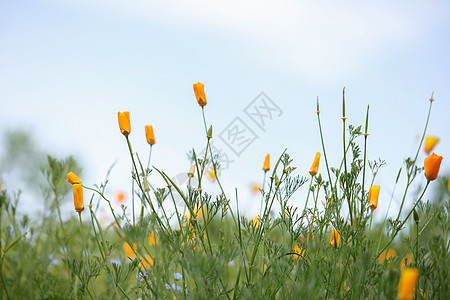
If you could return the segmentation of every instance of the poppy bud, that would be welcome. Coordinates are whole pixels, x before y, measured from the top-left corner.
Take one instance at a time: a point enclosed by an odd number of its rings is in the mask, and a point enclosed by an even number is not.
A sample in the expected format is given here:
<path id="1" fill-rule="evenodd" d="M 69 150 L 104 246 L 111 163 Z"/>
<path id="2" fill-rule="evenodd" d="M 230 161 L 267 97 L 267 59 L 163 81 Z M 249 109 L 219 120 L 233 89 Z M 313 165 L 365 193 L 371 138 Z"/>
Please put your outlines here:
<path id="1" fill-rule="evenodd" d="M 419 216 L 416 210 L 414 208 L 413 213 L 414 222 L 417 224 L 418 224 L 420 220 L 419 221 Z"/>
<path id="2" fill-rule="evenodd" d="M 309 172 L 312 176 L 315 176 L 318 172 L 320 157 L 320 152 L 317 152 L 313 163 Z"/>
<path id="3" fill-rule="evenodd" d="M 251 219 L 251 226 L 255 228 L 255 229 L 259 226 L 260 220 L 259 215 L 255 216 Z"/>
<path id="4" fill-rule="evenodd" d="M 204 86 L 202 83 L 198 82 L 198 83 L 193 85 L 194 90 L 197 101 L 199 105 L 203 107 L 204 106 L 208 103 L 207 102 L 204 90 Z"/>
<path id="5" fill-rule="evenodd" d="M 397 297 L 400 300 L 408 300 L 412 299 L 416 286 L 419 274 L 419 272 L 417 268 L 405 268 L 402 272 L 400 278 Z"/>
<path id="6" fill-rule="evenodd" d="M 263 170 L 266 172 L 270 170 L 270 154 L 267 154 L 265 158 L 263 166 Z"/>
<path id="7" fill-rule="evenodd" d="M 380 186 L 373 186 L 370 188 L 369 195 L 369 207 L 373 210 L 375 210 L 377 207 L 379 194 L 380 188 Z"/>
<path id="8" fill-rule="evenodd" d="M 207 138 L 210 139 L 212 138 L 212 125 L 211 125 L 208 130 L 207 133 Z"/>
<path id="9" fill-rule="evenodd" d="M 67 182 L 69 182 L 71 184 L 81 184 L 82 182 L 82 180 L 76 175 L 72 172 L 69 172 L 67 175 Z"/>
<path id="10" fill-rule="evenodd" d="M 150 246 L 154 247 L 155 245 L 155 239 L 154 234 L 152 231 L 149 236 L 149 242 Z"/>
<path id="11" fill-rule="evenodd" d="M 194 175 L 195 169 L 195 165 L 192 165 L 192 166 L 187 174 L 189 176 L 187 177 L 191 177 L 191 179 Z"/>
<path id="12" fill-rule="evenodd" d="M 122 113 L 118 112 L 118 117 L 119 127 L 121 131 L 121 133 L 125 136 L 129 135 L 131 131 L 131 127 L 129 113 L 130 112 L 126 111 Z"/>
<path id="13" fill-rule="evenodd" d="M 84 210 L 83 193 L 83 189 L 81 185 L 82 184 L 75 183 L 77 184 L 73 184 L 73 189 L 74 203 L 75 209 L 77 212 L 81 212 Z"/>
<path id="14" fill-rule="evenodd" d="M 146 125 L 145 127 L 145 131 L 146 137 L 148 144 L 153 145 L 155 144 L 155 139 L 153 131 L 153 127 L 150 125 Z"/>
<path id="15" fill-rule="evenodd" d="M 330 238 L 329 246 L 334 246 L 338 247 L 340 242 L 340 236 L 339 232 L 335 229 L 332 229 L 331 233 Z"/>
<path id="16" fill-rule="evenodd" d="M 150 190 L 150 186 L 148 181 L 146 177 L 143 177 L 144 190 L 147 192 L 151 191 Z"/>
<path id="17" fill-rule="evenodd" d="M 434 153 L 428 157 L 424 160 L 425 176 L 427 179 L 431 181 L 437 179 L 440 167 L 441 162 L 443 158 L 442 156 L 439 156 Z"/>
<path id="18" fill-rule="evenodd" d="M 426 153 L 430 153 L 434 148 L 439 141 L 440 141 L 439 138 L 431 136 L 427 136 L 425 141 L 425 145 L 424 150 Z"/>

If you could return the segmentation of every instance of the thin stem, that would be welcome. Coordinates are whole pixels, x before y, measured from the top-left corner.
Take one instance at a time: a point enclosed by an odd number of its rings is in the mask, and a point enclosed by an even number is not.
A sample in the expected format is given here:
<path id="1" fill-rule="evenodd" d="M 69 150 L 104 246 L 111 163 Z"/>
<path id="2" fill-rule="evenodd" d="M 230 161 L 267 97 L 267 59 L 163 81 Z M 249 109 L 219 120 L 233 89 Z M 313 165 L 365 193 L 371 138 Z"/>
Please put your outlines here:
<path id="1" fill-rule="evenodd" d="M 414 167 L 418 157 L 418 155 L 422 146 L 423 140 L 424 140 L 431 112 L 432 104 L 434 100 L 433 97 L 434 92 L 433 92 L 430 99 L 429 100 L 430 102 L 427 117 L 426 122 L 422 136 L 421 140 L 414 159 L 411 164 L 411 168 L 413 168 Z M 408 189 L 411 183 L 410 181 L 411 175 L 411 173 L 408 168 L 407 183 L 403 197 L 398 214 L 396 221 L 400 218 L 400 217 L 404 203 Z"/>
<path id="2" fill-rule="evenodd" d="M 150 144 L 149 154 L 147 166 L 147 170 L 149 169 L 152 155 L 152 146 L 154 145 Z"/>
<path id="3" fill-rule="evenodd" d="M 112 207 L 110 200 L 109 200 L 104 196 L 102 192 L 99 191 L 89 187 L 82 185 L 83 188 L 90 190 L 97 193 L 98 194 L 106 201 L 107 201 L 114 218 L 117 225 L 121 230 L 122 228 L 120 224 L 119 221 L 114 213 L 114 209 Z"/>
<path id="4" fill-rule="evenodd" d="M 216 168 L 217 163 L 214 160 L 211 147 L 209 149 L 211 161 L 213 165 L 215 177 L 220 189 L 222 194 L 225 199 L 227 199 L 225 192 L 221 184 L 217 171 L 217 166 Z M 203 121 L 206 135 L 208 132 L 207 125 L 204 110 L 204 106 L 202 106 L 202 111 Z M 229 201 L 226 201 L 227 205 L 235 224 L 237 224 L 237 222 L 230 204 L 229 205 Z M 209 137 L 208 139 L 208 144 L 209 142 Z"/>
<path id="5" fill-rule="evenodd" d="M 317 116 L 319 128 L 320 135 L 322 146 L 323 151 L 326 165 L 328 175 L 331 189 L 333 194 L 333 187 L 331 179 L 331 177 L 329 169 L 325 147 L 324 142 L 322 130 L 320 119 L 320 114 L 318 98 L 317 96 Z"/>
<path id="6" fill-rule="evenodd" d="M 306 200 L 304 209 L 302 213 L 302 219 L 300 227 L 302 227 L 303 223 L 303 219 L 304 215 L 306 212 L 308 202 L 310 193 L 311 191 L 311 189 L 313 181 L 314 175 L 311 175 L 310 183 L 308 191 Z"/>
<path id="7" fill-rule="evenodd" d="M 86 256 L 87 256 L 86 249 L 85 241 L 84 237 L 83 228 L 82 220 L 81 216 L 81 212 L 78 212 L 80 224 L 80 232 L 82 239 L 82 256 L 84 251 L 85 255 Z"/>
<path id="8" fill-rule="evenodd" d="M 414 163 L 416 162 L 417 158 L 423 143 L 423 141 L 425 137 L 428 124 L 431 112 L 432 104 L 434 101 L 433 97 L 434 93 L 433 91 L 431 97 L 429 100 L 430 101 L 429 108 L 427 116 L 426 124 L 424 129 L 420 143 L 418 148 L 414 159 Z"/>
<path id="9" fill-rule="evenodd" d="M 132 160 L 132 175 L 136 171 L 137 173 L 137 170 L 135 166 L 136 165 L 135 163 L 133 154 L 131 144 L 129 140 L 128 135 L 125 135 L 127 143 Z M 133 175 L 132 178 L 132 212 L 133 222 L 133 226 L 135 226 L 135 215 L 134 194 L 134 180 Z"/>
<path id="10" fill-rule="evenodd" d="M 347 173 L 347 169 L 346 154 L 347 153 L 345 145 L 346 145 L 345 132 L 346 127 L 345 124 L 347 118 L 345 112 L 345 86 L 343 89 L 343 115 L 342 119 L 343 123 L 343 155 L 344 155 L 343 159 L 344 163 L 344 167 L 345 173 Z"/>
<path id="11" fill-rule="evenodd" d="M 362 182 L 361 195 L 360 215 L 362 219 L 363 214 L 364 206 L 365 205 L 362 205 L 363 200 L 364 202 L 365 197 L 365 193 L 364 186 L 365 182 L 366 160 L 367 145 L 368 129 L 369 109 L 369 104 L 367 107 L 366 120 L 365 124 L 364 143 L 364 150 L 363 169 L 363 175 Z M 355 224 L 356 222 L 356 212 L 355 214 Z"/>
<path id="12" fill-rule="evenodd" d="M 259 215 L 261 219 L 261 217 L 262 211 L 264 199 L 264 190 L 265 186 L 266 176 L 267 171 L 265 171 L 264 174 L 262 189 L 261 198 L 260 211 Z"/>
<path id="13" fill-rule="evenodd" d="M 421 195 L 414 205 L 410 212 L 408 214 L 403 222 L 398 226 L 396 230 L 393 234 L 392 237 L 385 247 L 380 251 L 376 257 L 379 257 L 383 251 L 385 251 L 393 241 L 396 236 L 403 226 L 407 220 L 413 212 L 415 208 L 421 200 L 426 191 L 428 186 L 429 186 L 430 180 L 428 180 L 426 185 Z"/>
<path id="14" fill-rule="evenodd" d="M 401 173 L 402 167 L 399 170 L 396 180 L 391 196 L 390 200 L 386 213 L 382 226 L 381 231 L 377 248 L 377 251 L 375 252 L 378 252 L 383 234 L 385 226 L 386 221 L 389 213 L 391 204 L 395 193 L 396 187 L 398 183 L 399 178 Z"/>

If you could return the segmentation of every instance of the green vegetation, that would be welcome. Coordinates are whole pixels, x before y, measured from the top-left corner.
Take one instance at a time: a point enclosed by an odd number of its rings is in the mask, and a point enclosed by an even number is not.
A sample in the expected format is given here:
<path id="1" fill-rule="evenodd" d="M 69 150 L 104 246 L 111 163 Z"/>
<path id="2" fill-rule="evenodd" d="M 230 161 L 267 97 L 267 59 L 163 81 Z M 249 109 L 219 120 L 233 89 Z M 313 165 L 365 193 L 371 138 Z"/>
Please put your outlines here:
<path id="1" fill-rule="evenodd" d="M 372 223 L 372 210 L 368 203 L 369 191 L 384 160 L 366 161 L 366 148 L 369 108 L 364 126 L 346 125 L 344 98 L 343 103 L 343 156 L 339 162 L 328 161 L 323 138 L 321 173 L 304 176 L 295 174 L 295 162 L 285 150 L 267 172 L 266 184 L 261 191 L 262 215 L 251 221 L 239 211 L 239 194 L 226 194 L 218 176 L 216 180 L 221 192 L 212 196 L 202 190 L 205 175 L 211 167 L 217 175 L 221 165 L 211 148 L 212 131 L 204 120 L 206 151 L 199 157 L 194 150 L 191 158 L 195 169 L 187 184 L 178 186 L 159 168 L 150 168 L 132 150 L 127 131 L 123 131 L 128 146 L 133 167 L 133 202 L 139 203 L 141 210 L 131 213 L 124 205 L 122 211 L 113 210 L 109 199 L 104 194 L 107 182 L 92 186 L 84 185 L 84 223 L 74 209 L 72 218 L 65 220 L 61 217 L 60 201 L 71 191 L 65 175 L 71 171 L 80 176 L 80 169 L 73 158 L 57 159 L 48 156 L 46 162 L 40 162 L 39 180 L 46 213 L 43 217 L 25 215 L 17 210 L 20 194 L 3 187 L 0 195 L 1 299 L 176 299 L 372 299 L 393 299 L 397 297 L 400 274 L 405 267 L 418 269 L 419 277 L 416 288 L 412 290 L 415 299 L 450 299 L 449 268 L 449 240 L 450 212 L 448 179 L 440 175 L 437 180 L 430 180 L 413 196 L 414 202 L 406 204 L 404 200 L 411 196 L 410 186 L 424 176 L 424 169 L 417 161 L 425 136 L 427 125 L 415 156 L 407 159 L 399 172 L 394 187 L 401 179 L 406 181 L 401 207 L 394 218 L 387 218 L 381 223 Z M 314 208 L 292 206 L 288 201 L 299 188 L 307 189 L 307 200 Z M 107 204 L 114 222 L 106 225 L 99 220 L 99 203 Z M 154 188 L 149 179 L 150 172 L 165 179 L 166 187 Z M 423 197 L 431 185 L 436 191 L 435 201 L 425 202 Z M 162 204 L 168 201 L 173 203 L 174 211 L 167 211 Z M 317 115 L 321 138 L 320 110 L 317 103 Z M 201 109 L 205 113 L 206 99 Z M 275 206 L 280 213 L 275 215 Z"/>

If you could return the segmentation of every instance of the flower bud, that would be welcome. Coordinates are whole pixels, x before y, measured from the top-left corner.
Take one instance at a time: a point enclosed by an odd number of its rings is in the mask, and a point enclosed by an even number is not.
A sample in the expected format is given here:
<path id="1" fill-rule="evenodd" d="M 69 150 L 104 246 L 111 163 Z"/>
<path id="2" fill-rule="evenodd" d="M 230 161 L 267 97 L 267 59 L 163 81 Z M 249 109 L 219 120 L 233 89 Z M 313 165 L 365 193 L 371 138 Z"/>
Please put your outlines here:
<path id="1" fill-rule="evenodd" d="M 155 139 L 153 131 L 153 127 L 150 125 L 146 125 L 145 127 L 145 131 L 146 137 L 148 144 L 153 145 L 155 144 Z"/>
<path id="2" fill-rule="evenodd" d="M 126 111 L 122 113 L 118 112 L 118 117 L 119 127 L 121 131 L 121 133 L 125 136 L 129 135 L 131 131 L 131 127 L 129 113 L 130 112 Z"/>
<path id="3" fill-rule="evenodd" d="M 266 172 L 270 170 L 270 154 L 267 154 L 265 158 L 263 166 L 263 170 Z"/>
<path id="4" fill-rule="evenodd" d="M 420 220 L 419 221 L 419 216 L 415 208 L 414 207 L 413 214 L 414 221 L 417 225 L 418 224 Z"/>
<path id="5" fill-rule="evenodd" d="M 424 160 L 425 176 L 427 179 L 431 181 L 437 179 L 440 167 L 441 162 L 443 158 L 442 156 L 439 156 L 434 153 L 432 155 L 428 157 Z"/>
<path id="6" fill-rule="evenodd" d="M 195 168 L 195 164 L 193 165 L 192 166 L 187 174 L 188 176 L 188 177 L 192 178 L 194 176 Z"/>
<path id="7" fill-rule="evenodd" d="M 399 283 L 398 290 L 397 298 L 400 300 L 408 300 L 412 299 L 416 286 L 419 274 L 419 272 L 417 268 L 406 268 L 402 271 Z"/>
<path id="8" fill-rule="evenodd" d="M 202 83 L 198 82 L 198 83 L 193 85 L 194 90 L 197 101 L 199 105 L 203 107 L 204 106 L 208 103 L 207 102 L 204 90 L 204 86 Z"/>
<path id="9" fill-rule="evenodd" d="M 425 140 L 425 145 L 424 150 L 426 153 L 430 153 L 434 148 L 436 145 L 440 140 L 439 138 L 431 136 L 427 136 Z"/>
<path id="10" fill-rule="evenodd" d="M 150 187 L 149 183 L 147 179 L 147 177 L 143 177 L 143 181 L 144 189 L 147 193 L 148 192 L 150 191 Z"/>
<path id="11" fill-rule="evenodd" d="M 369 197 L 369 207 L 373 210 L 375 210 L 377 208 L 380 186 L 372 186 L 370 189 L 368 199 Z"/>
<path id="12" fill-rule="evenodd" d="M 76 175 L 72 172 L 69 172 L 67 175 L 67 182 L 69 182 L 71 184 L 81 184 L 82 182 L 82 180 Z"/>
<path id="13" fill-rule="evenodd" d="M 81 212 L 84 210 L 83 193 L 83 189 L 81 185 L 82 184 L 75 183 L 77 184 L 73 184 L 73 189 L 74 203 L 75 209 L 77 212 Z"/>
<path id="14" fill-rule="evenodd" d="M 329 246 L 334 246 L 338 247 L 340 242 L 340 236 L 339 232 L 335 229 L 332 229 L 331 233 L 330 238 Z"/>
<path id="15" fill-rule="evenodd" d="M 315 176 L 318 172 L 320 157 L 321 156 L 320 152 L 317 152 L 313 163 L 309 172 L 312 176 Z"/>
<path id="16" fill-rule="evenodd" d="M 210 139 L 212 138 L 212 125 L 211 125 L 208 130 L 207 133 L 207 138 Z"/>

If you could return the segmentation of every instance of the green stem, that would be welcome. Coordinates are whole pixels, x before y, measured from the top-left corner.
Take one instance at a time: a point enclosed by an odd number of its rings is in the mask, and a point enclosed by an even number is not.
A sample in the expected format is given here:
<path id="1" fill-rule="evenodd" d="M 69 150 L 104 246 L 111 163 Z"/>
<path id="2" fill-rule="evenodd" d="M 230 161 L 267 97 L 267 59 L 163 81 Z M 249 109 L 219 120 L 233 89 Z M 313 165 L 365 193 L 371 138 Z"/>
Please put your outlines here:
<path id="1" fill-rule="evenodd" d="M 330 184 L 331 190 L 333 194 L 333 190 L 334 191 L 330 173 L 327 158 L 324 142 L 321 124 L 320 119 L 320 114 L 318 98 L 317 96 L 317 116 L 319 128 L 320 135 L 322 147 L 324 155 L 326 166 Z"/>
<path id="2" fill-rule="evenodd" d="M 386 222 L 390 208 L 394 195 L 396 188 L 401 172 L 402 168 L 400 168 L 397 176 L 395 184 L 393 189 L 388 207 L 386 213 L 382 226 L 378 244 L 376 253 L 377 251 L 378 253 L 381 244 L 381 240 L 383 235 Z"/>
<path id="3" fill-rule="evenodd" d="M 365 198 L 365 191 L 364 189 L 365 181 L 366 159 L 367 146 L 368 128 L 369 110 L 369 106 L 368 104 L 367 108 L 364 137 L 364 150 L 363 169 L 363 175 L 361 192 L 360 211 L 360 216 L 362 219 L 364 208 L 363 202 Z M 356 212 L 355 214 L 355 224 L 356 222 Z"/>
<path id="4" fill-rule="evenodd" d="M 314 175 L 311 175 L 310 184 L 308 191 L 307 197 L 306 199 L 305 206 L 303 211 L 305 211 L 307 207 L 308 202 L 310 193 L 311 192 L 312 182 L 313 184 Z"/>
<path id="5" fill-rule="evenodd" d="M 125 135 L 127 143 L 132 160 L 132 175 L 135 171 L 137 172 L 136 164 L 135 163 L 133 154 L 131 144 L 129 140 L 128 135 Z M 133 222 L 133 226 L 135 226 L 135 216 L 134 197 L 134 178 L 132 178 L 132 212 Z"/>
<path id="6" fill-rule="evenodd" d="M 345 112 L 345 86 L 343 89 L 343 118 L 342 116 L 343 124 L 343 152 L 344 156 L 343 158 L 344 164 L 344 168 L 346 174 L 347 172 L 346 153 L 347 152 L 346 149 L 345 144 L 346 146 L 345 131 L 346 128 L 345 123 L 347 118 Z"/>
<path id="7" fill-rule="evenodd" d="M 210 153 L 211 161 L 213 164 L 214 171 L 216 178 L 216 180 L 218 184 L 222 194 L 225 199 L 227 199 L 226 195 L 219 179 L 216 166 L 217 164 L 214 160 L 211 148 L 213 147 L 210 147 L 209 151 Z M 207 125 L 204 110 L 204 106 L 202 106 L 202 113 L 205 130 L 206 135 L 208 131 L 207 129 Z M 229 203 L 229 201 L 226 201 L 227 205 L 235 224 L 237 224 L 236 219 L 234 215 L 233 211 Z"/>
<path id="8" fill-rule="evenodd" d="M 382 252 L 386 250 L 393 241 L 396 236 L 398 233 L 400 231 L 407 220 L 413 212 L 415 208 L 421 200 L 426 191 L 428 186 L 429 186 L 430 181 L 428 180 L 426 185 L 421 195 L 414 205 L 410 212 L 408 214 L 403 222 L 398 226 L 396 230 L 393 234 L 390 240 L 384 248 L 380 251 L 376 257 L 378 258 L 381 254 Z"/>
<path id="9" fill-rule="evenodd" d="M 259 215 L 261 219 L 261 217 L 262 211 L 264 199 L 264 191 L 266 179 L 266 175 L 267 171 L 265 171 L 264 174 L 262 189 L 261 196 L 260 212 Z"/>
<path id="10" fill-rule="evenodd" d="M 107 202 L 109 206 L 115 221 L 117 225 L 121 230 L 122 228 L 120 224 L 119 221 L 114 213 L 114 209 L 112 207 L 110 200 L 109 200 L 104 196 L 102 192 L 96 190 L 83 185 L 81 186 L 84 188 L 90 190 L 97 193 L 98 194 Z"/>
<path id="11" fill-rule="evenodd" d="M 148 156 L 147 170 L 149 169 L 151 160 L 152 152 L 152 146 L 150 143 L 149 158 Z"/>
<path id="12" fill-rule="evenodd" d="M 80 224 L 80 232 L 82 240 L 82 255 L 83 257 L 83 252 L 84 252 L 86 257 L 87 257 L 85 241 L 83 231 L 83 227 L 81 215 L 81 212 L 78 212 Z"/>
<path id="13" fill-rule="evenodd" d="M 432 104 L 434 100 L 433 97 L 434 91 L 431 96 L 430 101 L 427 117 L 426 122 L 422 136 L 421 140 L 414 159 L 411 164 L 411 168 L 413 168 L 414 167 L 418 157 L 418 155 L 422 146 L 425 136 L 431 112 Z M 408 170 L 407 183 L 403 197 L 398 214 L 397 219 L 396 219 L 397 221 L 400 217 L 404 203 L 408 189 L 411 183 L 410 181 L 411 177 L 411 173 L 409 168 Z"/>

